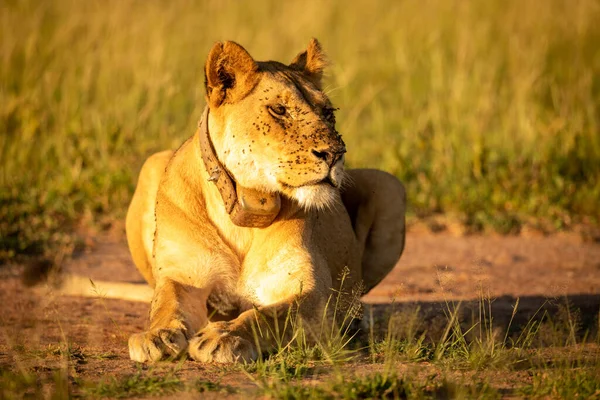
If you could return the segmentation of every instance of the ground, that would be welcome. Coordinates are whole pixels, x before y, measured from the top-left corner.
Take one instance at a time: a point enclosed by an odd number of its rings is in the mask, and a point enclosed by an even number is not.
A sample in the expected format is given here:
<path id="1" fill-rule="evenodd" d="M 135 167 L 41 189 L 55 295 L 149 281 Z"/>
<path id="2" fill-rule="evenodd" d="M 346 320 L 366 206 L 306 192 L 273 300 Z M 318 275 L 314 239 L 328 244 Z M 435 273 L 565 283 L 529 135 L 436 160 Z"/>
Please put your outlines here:
<path id="1" fill-rule="evenodd" d="M 501 236 L 454 236 L 448 232 L 435 234 L 413 227 L 407 236 L 406 249 L 399 263 L 386 279 L 362 299 L 367 305 L 367 320 L 377 320 L 374 330 L 380 328 L 392 312 L 419 310 L 422 329 L 429 330 L 442 329 L 455 301 L 462 301 L 462 314 L 478 309 L 477 305 L 489 304 L 494 326 L 505 328 L 511 319 L 517 298 L 519 302 L 514 324 L 524 326 L 542 306 L 556 314 L 566 302 L 577 314 L 578 331 L 586 330 L 589 335 L 597 335 L 598 315 L 600 308 L 600 243 L 583 239 L 576 234 Z M 145 329 L 148 315 L 148 304 L 98 298 L 45 297 L 21 284 L 22 265 L 0 267 L 0 325 L 0 371 L 3 375 L 4 393 L 47 394 L 64 383 L 64 393 L 103 396 L 161 394 L 166 395 L 185 386 L 187 395 L 192 396 L 199 391 L 214 397 L 271 394 L 255 372 L 230 366 L 206 365 L 191 361 L 141 365 L 128 360 L 127 336 Z M 93 240 L 89 249 L 68 262 L 64 269 L 98 280 L 142 281 L 131 261 L 123 236 L 119 234 L 102 234 Z M 535 373 L 517 368 L 500 374 L 491 370 L 473 368 L 465 371 L 451 372 L 465 382 L 482 378 L 503 396 L 512 396 L 517 388 L 535 383 Z M 349 371 L 358 376 L 380 373 L 389 367 L 387 362 L 378 362 L 368 356 L 359 357 L 353 361 L 306 375 L 299 382 L 309 386 L 323 381 L 334 371 Z M 392 368 L 400 378 L 409 370 L 420 376 L 434 376 L 442 371 L 441 365 L 428 361 L 398 362 Z M 596 339 L 588 341 L 577 353 L 597 362 L 600 356 Z M 157 382 L 151 381 L 153 375 L 162 377 Z M 90 382 L 103 383 L 94 387 Z"/>

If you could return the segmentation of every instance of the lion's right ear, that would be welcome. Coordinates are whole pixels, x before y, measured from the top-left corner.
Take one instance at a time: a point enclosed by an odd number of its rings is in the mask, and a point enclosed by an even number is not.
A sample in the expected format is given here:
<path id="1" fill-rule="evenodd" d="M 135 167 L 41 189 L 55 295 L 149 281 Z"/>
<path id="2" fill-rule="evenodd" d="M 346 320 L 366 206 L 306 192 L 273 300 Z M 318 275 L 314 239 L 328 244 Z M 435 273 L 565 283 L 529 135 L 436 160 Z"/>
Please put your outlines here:
<path id="1" fill-rule="evenodd" d="M 258 65 L 250 55 L 243 47 L 236 43 L 231 41 L 227 41 L 223 43 L 217 42 L 210 51 L 205 66 L 205 86 L 208 105 L 214 108 L 218 107 L 224 103 L 234 103 L 247 95 L 254 87 L 258 80 Z"/>
<path id="2" fill-rule="evenodd" d="M 317 39 L 312 38 L 309 43 L 307 49 L 296 56 L 290 65 L 290 67 L 299 71 L 303 72 L 308 79 L 319 88 L 321 87 L 323 72 L 328 63 L 327 58 L 320 44 Z"/>

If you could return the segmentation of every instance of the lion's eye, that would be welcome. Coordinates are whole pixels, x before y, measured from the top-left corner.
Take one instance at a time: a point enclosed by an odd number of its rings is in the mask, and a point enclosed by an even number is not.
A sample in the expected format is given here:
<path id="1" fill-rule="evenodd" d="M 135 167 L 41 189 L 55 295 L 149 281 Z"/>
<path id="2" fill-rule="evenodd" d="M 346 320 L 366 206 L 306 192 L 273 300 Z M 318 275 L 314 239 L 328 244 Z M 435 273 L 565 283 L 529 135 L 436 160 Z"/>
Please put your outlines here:
<path id="1" fill-rule="evenodd" d="M 281 116 L 285 115 L 287 110 L 286 109 L 283 105 L 276 105 L 272 106 L 269 106 L 267 107 L 270 113 L 275 116 Z"/>

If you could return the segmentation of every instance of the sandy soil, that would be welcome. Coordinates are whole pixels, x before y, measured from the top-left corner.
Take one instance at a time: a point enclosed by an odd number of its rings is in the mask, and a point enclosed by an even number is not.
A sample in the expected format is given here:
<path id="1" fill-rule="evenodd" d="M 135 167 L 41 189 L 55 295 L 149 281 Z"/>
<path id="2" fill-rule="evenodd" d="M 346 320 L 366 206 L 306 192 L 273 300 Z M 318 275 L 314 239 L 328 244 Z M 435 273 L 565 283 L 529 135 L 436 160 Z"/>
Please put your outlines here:
<path id="1" fill-rule="evenodd" d="M 446 301 L 461 300 L 467 304 L 482 297 L 492 299 L 494 323 L 505 324 L 510 317 L 516 298 L 520 298 L 519 317 L 525 321 L 543 304 L 551 308 L 568 299 L 570 305 L 581 310 L 582 327 L 596 326 L 600 305 L 600 242 L 583 242 L 578 235 L 562 235 L 525 237 L 475 236 L 456 237 L 448 234 L 413 233 L 408 235 L 405 253 L 396 267 L 384 281 L 362 299 L 374 305 L 375 315 L 382 315 L 392 307 L 411 309 L 419 306 L 424 315 L 424 321 L 442 318 Z M 22 266 L 1 266 L 0 271 L 0 371 L 26 369 L 41 374 L 48 374 L 65 362 L 61 350 L 68 341 L 72 349 L 71 374 L 84 380 L 97 380 L 105 377 L 132 374 L 144 367 L 167 371 L 172 369 L 172 364 L 141 367 L 128 359 L 126 340 L 131 333 L 142 331 L 147 325 L 148 304 L 106 299 L 50 296 L 40 297 L 39 293 L 21 285 Z M 124 239 L 118 235 L 104 235 L 98 237 L 88 251 L 76 257 L 65 266 L 67 270 L 98 280 L 118 280 L 136 282 L 143 280 L 132 264 Z M 215 366 L 186 361 L 176 374 L 187 379 L 199 377 L 243 389 L 256 386 L 244 373 Z"/>

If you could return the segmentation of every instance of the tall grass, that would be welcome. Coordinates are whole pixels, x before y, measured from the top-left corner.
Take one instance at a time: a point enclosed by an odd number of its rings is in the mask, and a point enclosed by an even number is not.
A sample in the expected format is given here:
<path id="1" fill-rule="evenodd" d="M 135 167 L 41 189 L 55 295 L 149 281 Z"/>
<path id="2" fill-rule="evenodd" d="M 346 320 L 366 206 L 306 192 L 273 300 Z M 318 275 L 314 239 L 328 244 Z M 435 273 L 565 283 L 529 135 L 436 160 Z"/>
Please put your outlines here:
<path id="1" fill-rule="evenodd" d="M 12 0 L 0 4 L 0 253 L 9 258 L 20 252 L 40 251 L 45 243 L 63 240 L 55 235 L 68 223 L 83 219 L 93 221 L 102 216 L 122 218 L 143 159 L 156 150 L 176 147 L 193 132 L 203 106 L 202 67 L 212 42 L 229 39 L 242 43 L 257 59 L 291 60 L 313 36 L 321 40 L 333 63 L 325 88 L 339 109 L 339 127 L 348 146 L 348 164 L 352 167 L 378 167 L 394 173 L 406 183 L 413 216 L 444 212 L 473 227 L 515 232 L 523 223 L 550 223 L 555 229 L 581 221 L 597 224 L 600 214 L 600 99 L 600 4 L 593 0 L 555 0 L 522 2 L 514 0 L 373 2 L 362 0 L 324 2 L 312 1 L 176 1 L 162 2 L 77 0 L 25 1 Z"/>

